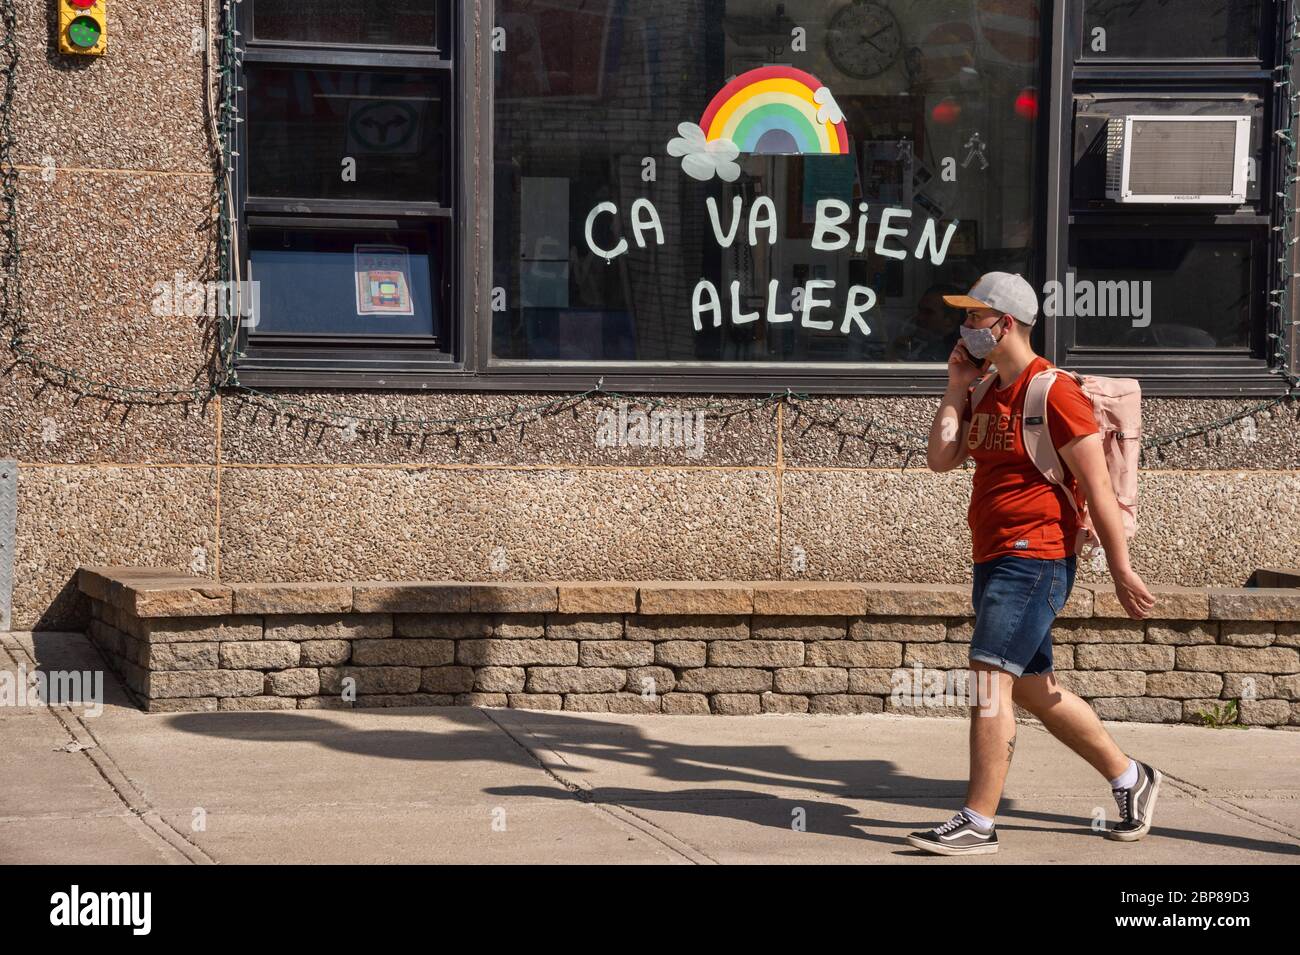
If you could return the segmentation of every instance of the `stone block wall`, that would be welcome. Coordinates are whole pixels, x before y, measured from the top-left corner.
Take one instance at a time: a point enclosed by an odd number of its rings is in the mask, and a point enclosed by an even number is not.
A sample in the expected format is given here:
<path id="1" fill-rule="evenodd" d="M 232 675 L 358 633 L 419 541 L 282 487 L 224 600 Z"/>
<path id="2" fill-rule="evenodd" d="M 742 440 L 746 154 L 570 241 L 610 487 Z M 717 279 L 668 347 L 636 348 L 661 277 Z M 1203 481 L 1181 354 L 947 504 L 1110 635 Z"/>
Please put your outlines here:
<path id="1" fill-rule="evenodd" d="M 151 568 L 82 568 L 77 582 L 92 604 L 91 638 L 147 710 L 157 712 L 309 708 L 466 705 L 600 712 L 657 712 L 669 714 L 755 714 L 763 712 L 965 714 L 931 689 L 965 670 L 970 629 L 969 587 L 958 585 L 753 582 L 708 584 L 657 582 L 221 584 Z M 1300 725 L 1300 588 L 1157 588 L 1155 617 L 1129 620 L 1110 589 L 1078 584 L 1053 632 L 1058 680 L 1090 702 L 1104 719 L 1196 724 L 1200 713 L 1238 701 L 1240 723 L 1267 726 Z"/>

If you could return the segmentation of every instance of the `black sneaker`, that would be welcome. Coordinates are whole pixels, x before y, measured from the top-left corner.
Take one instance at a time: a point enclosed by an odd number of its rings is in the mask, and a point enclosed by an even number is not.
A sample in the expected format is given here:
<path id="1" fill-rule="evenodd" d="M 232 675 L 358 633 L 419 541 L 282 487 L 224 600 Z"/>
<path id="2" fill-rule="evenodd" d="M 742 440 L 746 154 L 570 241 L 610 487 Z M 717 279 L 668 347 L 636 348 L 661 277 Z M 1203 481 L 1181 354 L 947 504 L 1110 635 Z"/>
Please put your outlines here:
<path id="1" fill-rule="evenodd" d="M 1150 828 L 1163 774 L 1141 761 L 1137 762 L 1138 778 L 1132 788 L 1112 790 L 1119 811 L 1120 821 L 1106 833 L 1108 838 L 1121 841 L 1137 841 L 1147 834 Z"/>
<path id="2" fill-rule="evenodd" d="M 923 851 L 947 856 L 984 854 L 993 853 L 999 849 L 995 826 L 986 832 L 981 830 L 962 812 L 958 812 L 947 822 L 931 830 L 910 833 L 907 838 L 908 844 Z"/>

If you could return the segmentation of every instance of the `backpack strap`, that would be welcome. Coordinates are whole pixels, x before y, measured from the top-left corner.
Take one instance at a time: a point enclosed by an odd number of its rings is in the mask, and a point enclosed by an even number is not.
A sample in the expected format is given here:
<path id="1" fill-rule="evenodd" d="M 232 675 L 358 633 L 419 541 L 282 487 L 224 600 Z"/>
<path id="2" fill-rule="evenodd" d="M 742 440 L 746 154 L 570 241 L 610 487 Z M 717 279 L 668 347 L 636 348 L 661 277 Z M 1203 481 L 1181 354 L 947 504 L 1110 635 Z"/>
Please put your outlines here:
<path id="1" fill-rule="evenodd" d="M 1051 438 L 1047 417 L 1047 397 L 1060 369 L 1050 368 L 1035 375 L 1027 386 L 1021 426 L 1022 438 L 1026 452 L 1037 468 L 1050 483 L 1060 486 L 1065 492 L 1064 496 L 1078 514 L 1079 510 L 1078 503 L 1065 486 L 1065 468 Z"/>
<path id="2" fill-rule="evenodd" d="M 1053 367 L 1037 374 L 1030 382 L 1027 388 L 1021 427 L 1022 439 L 1027 453 L 1037 468 L 1050 483 L 1061 487 L 1064 496 L 1074 510 L 1080 521 L 1074 546 L 1074 554 L 1086 554 L 1101 543 L 1082 513 L 1077 501 L 1065 484 L 1066 470 L 1052 441 L 1047 416 L 1047 396 L 1058 372 L 1069 376 L 1081 385 L 1081 378 L 1075 373 Z"/>

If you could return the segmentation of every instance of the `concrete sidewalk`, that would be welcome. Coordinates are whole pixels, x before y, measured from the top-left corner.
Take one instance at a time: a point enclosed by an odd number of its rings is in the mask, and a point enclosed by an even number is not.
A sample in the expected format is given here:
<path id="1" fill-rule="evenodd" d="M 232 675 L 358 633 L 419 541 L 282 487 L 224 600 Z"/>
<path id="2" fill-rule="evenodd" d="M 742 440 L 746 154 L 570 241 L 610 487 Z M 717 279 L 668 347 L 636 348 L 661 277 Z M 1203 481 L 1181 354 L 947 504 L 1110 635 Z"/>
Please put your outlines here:
<path id="1" fill-rule="evenodd" d="M 1300 732 L 1109 723 L 1121 746 L 1167 773 L 1154 831 L 1140 844 L 1111 843 L 1089 827 L 1094 816 L 1116 817 L 1109 791 L 1088 767 L 1035 724 L 1022 724 L 999 827 L 1000 853 L 967 860 L 936 859 L 911 850 L 901 836 L 944 820 L 963 802 L 967 727 L 963 720 L 884 716 L 631 716 L 462 708 L 147 715 L 133 708 L 110 673 L 106 681 L 107 705 L 99 718 L 65 707 L 0 707 L 0 862 L 115 863 L 363 862 L 914 863 L 929 865 L 1031 863 L 1296 863 L 1300 857 Z M 80 635 L 0 634 L 0 669 L 103 669 L 103 661 Z"/>

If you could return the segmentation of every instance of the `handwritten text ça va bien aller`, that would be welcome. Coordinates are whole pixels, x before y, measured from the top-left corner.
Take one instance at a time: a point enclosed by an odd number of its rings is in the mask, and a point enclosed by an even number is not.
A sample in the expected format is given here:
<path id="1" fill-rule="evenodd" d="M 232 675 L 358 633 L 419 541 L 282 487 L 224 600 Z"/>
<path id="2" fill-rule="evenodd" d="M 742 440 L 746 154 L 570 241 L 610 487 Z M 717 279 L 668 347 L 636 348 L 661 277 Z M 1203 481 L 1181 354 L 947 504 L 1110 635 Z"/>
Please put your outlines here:
<path id="1" fill-rule="evenodd" d="M 836 198 L 817 200 L 811 249 L 832 252 L 848 250 L 861 255 L 868 249 L 868 204 L 857 205 L 856 237 L 843 227 L 852 215 L 849 204 Z M 820 295 L 837 287 L 834 279 L 808 279 L 792 298 L 802 327 L 828 331 L 836 327 L 832 318 L 814 318 L 815 309 L 831 307 L 831 300 Z M 888 206 L 879 212 L 873 252 L 877 255 L 898 260 L 908 259 L 908 252 L 889 243 L 908 239 L 910 231 L 894 222 L 912 218 L 912 210 Z M 863 336 L 872 334 L 864 316 L 876 305 L 877 297 L 872 287 L 857 284 L 849 286 L 839 331 L 846 335 L 856 326 Z M 706 278 L 696 284 L 692 297 L 693 329 L 701 332 L 707 318 L 715 329 L 723 323 L 723 310 L 717 286 Z M 665 245 L 664 231 L 656 208 L 648 198 L 637 198 L 630 207 L 631 232 L 638 248 L 646 248 L 646 236 L 652 233 L 656 245 Z M 748 219 L 748 244 L 755 247 L 764 231 L 769 245 L 777 245 L 779 232 L 776 208 L 770 196 L 759 196 L 750 207 Z M 937 222 L 932 218 L 925 220 L 913 252 L 916 259 L 927 257 L 934 266 L 942 264 L 959 223 L 950 221 L 940 242 Z M 608 262 L 630 250 L 627 238 L 621 238 L 609 249 L 597 243 L 594 232 L 599 216 L 619 214 L 618 206 L 609 200 L 595 205 L 586 218 L 585 237 L 588 248 Z M 714 236 L 721 248 L 730 248 L 740 232 L 743 207 L 742 196 L 733 197 L 730 227 L 724 232 L 716 198 L 705 199 Z M 768 281 L 766 322 L 774 324 L 794 322 L 794 313 L 777 311 L 778 278 Z M 731 320 L 735 326 L 760 320 L 759 311 L 741 312 L 740 281 L 730 282 Z"/>

